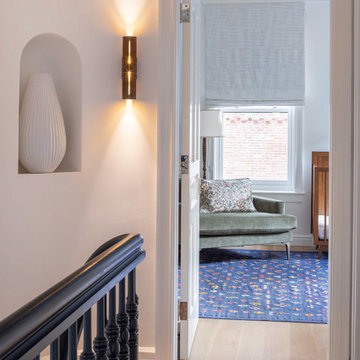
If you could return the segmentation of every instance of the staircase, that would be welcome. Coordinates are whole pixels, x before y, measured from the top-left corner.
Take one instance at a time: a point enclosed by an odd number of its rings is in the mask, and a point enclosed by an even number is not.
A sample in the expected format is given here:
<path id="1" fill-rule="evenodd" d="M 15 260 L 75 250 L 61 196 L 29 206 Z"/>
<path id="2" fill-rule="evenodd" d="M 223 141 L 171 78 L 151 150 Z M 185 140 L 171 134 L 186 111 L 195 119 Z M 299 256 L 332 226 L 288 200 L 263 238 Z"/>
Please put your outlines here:
<path id="1" fill-rule="evenodd" d="M 145 252 L 141 247 L 144 239 L 138 234 L 124 234 L 109 240 L 93 253 L 85 265 L 0 322 L 0 360 L 39 360 L 41 351 L 50 347 L 50 360 L 94 360 L 116 359 L 123 360 L 138 360 L 138 298 L 136 294 L 136 266 L 145 259 Z M 93 337 L 92 330 L 95 326 L 95 318 L 92 322 L 92 313 L 96 313 L 96 333 Z"/>

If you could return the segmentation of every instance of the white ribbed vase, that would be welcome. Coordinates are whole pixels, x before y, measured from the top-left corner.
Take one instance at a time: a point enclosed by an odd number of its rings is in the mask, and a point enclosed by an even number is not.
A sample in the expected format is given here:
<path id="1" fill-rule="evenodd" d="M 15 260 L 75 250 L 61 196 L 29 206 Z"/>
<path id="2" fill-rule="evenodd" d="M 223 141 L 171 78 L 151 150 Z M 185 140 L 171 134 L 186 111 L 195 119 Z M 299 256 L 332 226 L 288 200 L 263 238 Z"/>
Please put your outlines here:
<path id="1" fill-rule="evenodd" d="M 52 78 L 50 74 L 37 73 L 30 76 L 25 91 L 20 109 L 19 140 L 19 159 L 24 168 L 31 173 L 43 173 L 54 172 L 61 162 L 65 154 L 66 148 L 66 136 L 63 116 Z"/>

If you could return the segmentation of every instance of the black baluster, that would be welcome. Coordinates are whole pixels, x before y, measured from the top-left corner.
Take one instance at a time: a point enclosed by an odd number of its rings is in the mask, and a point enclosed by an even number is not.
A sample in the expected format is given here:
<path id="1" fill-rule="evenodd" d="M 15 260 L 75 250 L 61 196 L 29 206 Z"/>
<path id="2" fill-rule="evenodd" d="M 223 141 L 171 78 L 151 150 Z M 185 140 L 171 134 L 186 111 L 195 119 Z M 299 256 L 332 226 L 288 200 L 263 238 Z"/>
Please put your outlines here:
<path id="1" fill-rule="evenodd" d="M 57 339 L 53 341 L 50 346 L 50 359 L 53 360 L 59 360 L 59 344 L 58 339 Z"/>
<path id="2" fill-rule="evenodd" d="M 60 360 L 67 359 L 69 342 L 68 341 L 68 335 L 69 329 L 68 329 L 62 333 L 59 338 L 59 358 Z"/>
<path id="3" fill-rule="evenodd" d="M 109 360 L 117 360 L 119 353 L 119 345 L 118 341 L 119 335 L 119 328 L 116 322 L 116 306 L 115 302 L 116 300 L 116 296 L 115 287 L 109 291 L 109 320 L 105 331 L 108 342 L 108 350 L 107 355 Z"/>
<path id="4" fill-rule="evenodd" d="M 77 344 L 76 327 L 76 323 L 74 323 L 74 324 L 70 326 L 68 333 L 68 359 L 71 360 L 76 360 L 77 358 Z"/>
<path id="5" fill-rule="evenodd" d="M 40 355 L 36 356 L 33 360 L 40 360 L 40 356 L 38 356 Z"/>
<path id="6" fill-rule="evenodd" d="M 119 340 L 120 348 L 119 360 L 129 360 L 129 347 L 128 343 L 129 337 L 129 330 L 128 332 L 129 320 L 128 315 L 126 311 L 125 292 L 125 278 L 119 282 L 119 312 L 117 316 L 117 323 L 120 329 L 120 336 Z"/>
<path id="7" fill-rule="evenodd" d="M 129 273 L 128 278 L 128 293 L 127 312 L 129 316 L 129 342 L 130 356 L 130 360 L 138 360 L 138 301 L 136 298 L 136 269 Z"/>
<path id="8" fill-rule="evenodd" d="M 83 351 L 80 357 L 81 360 L 95 360 L 95 355 L 93 351 L 92 350 L 92 344 L 91 323 L 91 309 L 89 309 L 84 315 L 83 323 L 84 329 L 84 334 Z"/>
<path id="9" fill-rule="evenodd" d="M 97 335 L 94 340 L 94 350 L 96 354 L 96 359 L 99 360 L 107 360 L 106 352 L 107 350 L 108 343 L 104 335 L 105 320 L 104 315 L 105 315 L 104 298 L 102 298 L 98 301 L 97 306 Z"/>

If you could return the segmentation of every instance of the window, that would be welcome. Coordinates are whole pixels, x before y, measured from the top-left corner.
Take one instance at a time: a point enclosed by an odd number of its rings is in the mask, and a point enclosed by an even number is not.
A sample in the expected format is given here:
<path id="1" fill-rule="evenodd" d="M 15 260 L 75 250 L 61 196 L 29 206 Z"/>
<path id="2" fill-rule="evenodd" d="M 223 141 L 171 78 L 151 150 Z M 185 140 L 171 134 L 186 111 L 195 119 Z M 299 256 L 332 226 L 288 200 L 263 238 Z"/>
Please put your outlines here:
<path id="1" fill-rule="evenodd" d="M 245 107 L 232 110 L 223 110 L 223 123 L 224 137 L 222 141 L 222 149 L 220 149 L 220 157 L 222 173 L 222 178 L 236 178 L 249 177 L 253 182 L 254 190 L 265 191 L 295 191 L 295 186 L 296 156 L 299 152 L 298 147 L 299 141 L 296 141 L 294 134 L 296 112 L 294 107 L 263 107 L 259 108 Z"/>

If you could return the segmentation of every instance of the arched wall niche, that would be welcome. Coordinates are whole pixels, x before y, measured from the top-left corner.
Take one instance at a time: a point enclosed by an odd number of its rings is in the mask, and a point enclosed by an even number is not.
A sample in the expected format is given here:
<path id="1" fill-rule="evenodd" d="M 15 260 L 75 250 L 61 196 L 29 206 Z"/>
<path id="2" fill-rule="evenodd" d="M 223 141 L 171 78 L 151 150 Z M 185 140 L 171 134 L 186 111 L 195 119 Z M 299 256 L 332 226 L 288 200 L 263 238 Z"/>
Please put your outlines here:
<path id="1" fill-rule="evenodd" d="M 48 73 L 52 76 L 64 118 L 67 141 L 67 146 L 65 155 L 61 163 L 55 172 L 73 172 L 81 170 L 81 113 L 82 95 L 81 90 L 82 76 L 81 61 L 79 53 L 75 47 L 71 42 L 59 35 L 51 33 L 43 33 L 33 38 L 27 43 L 22 52 L 20 66 L 20 107 L 23 95 L 29 76 L 34 73 Z M 19 173 L 27 173 L 25 169 L 19 164 Z"/>

